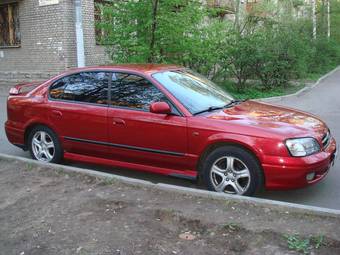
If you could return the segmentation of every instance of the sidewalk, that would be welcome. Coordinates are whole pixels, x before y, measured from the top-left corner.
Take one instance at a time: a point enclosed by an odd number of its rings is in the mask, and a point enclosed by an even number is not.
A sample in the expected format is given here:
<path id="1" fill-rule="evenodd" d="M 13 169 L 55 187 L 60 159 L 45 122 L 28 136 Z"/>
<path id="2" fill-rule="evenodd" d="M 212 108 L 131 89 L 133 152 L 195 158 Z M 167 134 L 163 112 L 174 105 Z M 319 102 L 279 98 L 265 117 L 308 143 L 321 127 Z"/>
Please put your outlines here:
<path id="1" fill-rule="evenodd" d="M 210 199 L 197 195 L 184 195 L 177 192 L 170 192 L 141 185 L 129 185 L 113 179 L 101 179 L 82 174 L 68 173 L 55 166 L 46 167 L 31 163 L 4 160 L 0 161 L 0 253 L 8 255 L 15 254 L 122 254 L 181 254 L 185 255 L 234 254 L 297 254 L 289 249 L 285 235 L 299 234 L 311 240 L 310 248 L 315 245 L 310 237 L 323 237 L 322 246 L 317 249 L 313 248 L 315 254 L 340 254 L 340 216 L 324 216 L 311 213 L 307 214 L 298 210 L 269 207 L 252 203 Z"/>

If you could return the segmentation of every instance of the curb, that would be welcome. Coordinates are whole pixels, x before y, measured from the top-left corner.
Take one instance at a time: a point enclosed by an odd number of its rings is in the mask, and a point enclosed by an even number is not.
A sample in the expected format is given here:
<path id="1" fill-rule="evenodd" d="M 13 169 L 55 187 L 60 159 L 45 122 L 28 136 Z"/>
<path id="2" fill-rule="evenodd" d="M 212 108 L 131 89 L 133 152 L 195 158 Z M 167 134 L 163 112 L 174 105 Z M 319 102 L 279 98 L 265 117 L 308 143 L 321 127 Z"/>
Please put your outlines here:
<path id="1" fill-rule="evenodd" d="M 5 160 L 12 161 L 14 160 L 39 166 L 47 167 L 54 170 L 61 170 L 67 172 L 77 173 L 91 176 L 104 179 L 105 178 L 113 179 L 123 183 L 141 187 L 153 188 L 158 190 L 186 195 L 190 195 L 205 198 L 220 200 L 237 203 L 247 203 L 262 207 L 267 207 L 287 213 L 292 213 L 294 212 L 299 213 L 312 214 L 318 216 L 340 217 L 340 210 L 324 208 L 320 207 L 297 204 L 278 201 L 253 197 L 249 197 L 219 193 L 203 190 L 166 184 L 158 183 L 156 184 L 148 181 L 131 178 L 92 170 L 50 163 L 45 163 L 34 160 L 21 157 L 8 155 L 6 154 L 0 153 L 0 159 Z"/>
<path id="2" fill-rule="evenodd" d="M 319 78 L 314 84 L 306 86 L 298 91 L 294 93 L 286 95 L 280 96 L 276 96 L 272 97 L 255 99 L 254 101 L 261 101 L 265 102 L 278 101 L 283 100 L 281 99 L 290 97 L 294 96 L 298 96 L 303 93 L 311 90 L 320 84 L 323 80 L 327 78 L 331 75 L 335 73 L 336 71 L 340 70 L 340 66 L 337 67 L 331 71 Z"/>

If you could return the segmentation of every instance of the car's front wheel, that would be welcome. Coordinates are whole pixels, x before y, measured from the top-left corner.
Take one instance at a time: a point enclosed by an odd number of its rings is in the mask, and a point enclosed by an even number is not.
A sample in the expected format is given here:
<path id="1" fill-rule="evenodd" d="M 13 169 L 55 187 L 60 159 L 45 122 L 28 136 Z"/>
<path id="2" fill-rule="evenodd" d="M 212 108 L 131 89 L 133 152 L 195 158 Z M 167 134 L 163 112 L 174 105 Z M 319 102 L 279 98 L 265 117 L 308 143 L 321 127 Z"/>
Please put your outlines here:
<path id="1" fill-rule="evenodd" d="M 203 163 L 203 179 L 208 189 L 212 191 L 221 192 L 232 194 L 245 195 L 249 196 L 252 195 L 262 187 L 263 183 L 263 172 L 256 158 L 248 151 L 236 146 L 223 146 L 212 151 L 206 158 Z"/>
<path id="2" fill-rule="evenodd" d="M 43 126 L 38 126 L 33 128 L 30 133 L 28 137 L 28 142 L 29 148 L 32 158 L 42 162 L 59 163 L 62 159 L 63 154 L 62 152 L 61 145 L 58 138 L 54 132 L 50 128 Z"/>

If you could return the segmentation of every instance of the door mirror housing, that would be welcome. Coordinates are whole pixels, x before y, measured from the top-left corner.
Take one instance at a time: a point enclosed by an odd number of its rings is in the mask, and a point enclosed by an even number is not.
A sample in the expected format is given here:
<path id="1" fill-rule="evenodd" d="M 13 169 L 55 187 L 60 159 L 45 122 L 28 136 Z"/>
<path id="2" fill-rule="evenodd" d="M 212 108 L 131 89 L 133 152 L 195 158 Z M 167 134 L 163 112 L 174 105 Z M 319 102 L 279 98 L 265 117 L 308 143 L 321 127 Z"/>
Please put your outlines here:
<path id="1" fill-rule="evenodd" d="M 171 108 L 169 104 L 165 102 L 155 102 L 150 105 L 150 111 L 151 113 L 160 114 L 171 114 Z"/>

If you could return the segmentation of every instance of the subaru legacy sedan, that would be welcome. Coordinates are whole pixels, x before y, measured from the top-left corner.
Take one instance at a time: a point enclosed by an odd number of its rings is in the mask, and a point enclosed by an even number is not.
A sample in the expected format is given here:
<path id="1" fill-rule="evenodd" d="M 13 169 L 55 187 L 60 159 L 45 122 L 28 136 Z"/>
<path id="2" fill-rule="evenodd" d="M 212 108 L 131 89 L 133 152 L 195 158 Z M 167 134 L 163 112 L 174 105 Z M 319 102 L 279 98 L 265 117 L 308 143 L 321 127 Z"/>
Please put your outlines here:
<path id="1" fill-rule="evenodd" d="M 336 156 L 336 143 L 327 125 L 317 117 L 304 112 L 249 100 L 238 100 L 207 79 L 188 69 L 169 65 L 119 65 L 115 66 L 93 67 L 71 70 L 42 83 L 19 84 L 11 89 L 7 104 L 8 118 L 5 127 L 8 139 L 11 143 L 29 151 L 33 159 L 45 162 L 61 163 L 64 159 L 152 172 L 170 176 L 201 180 L 209 190 L 241 195 L 252 195 L 261 188 L 272 189 L 294 189 L 313 184 L 324 178 L 333 164 Z"/>

